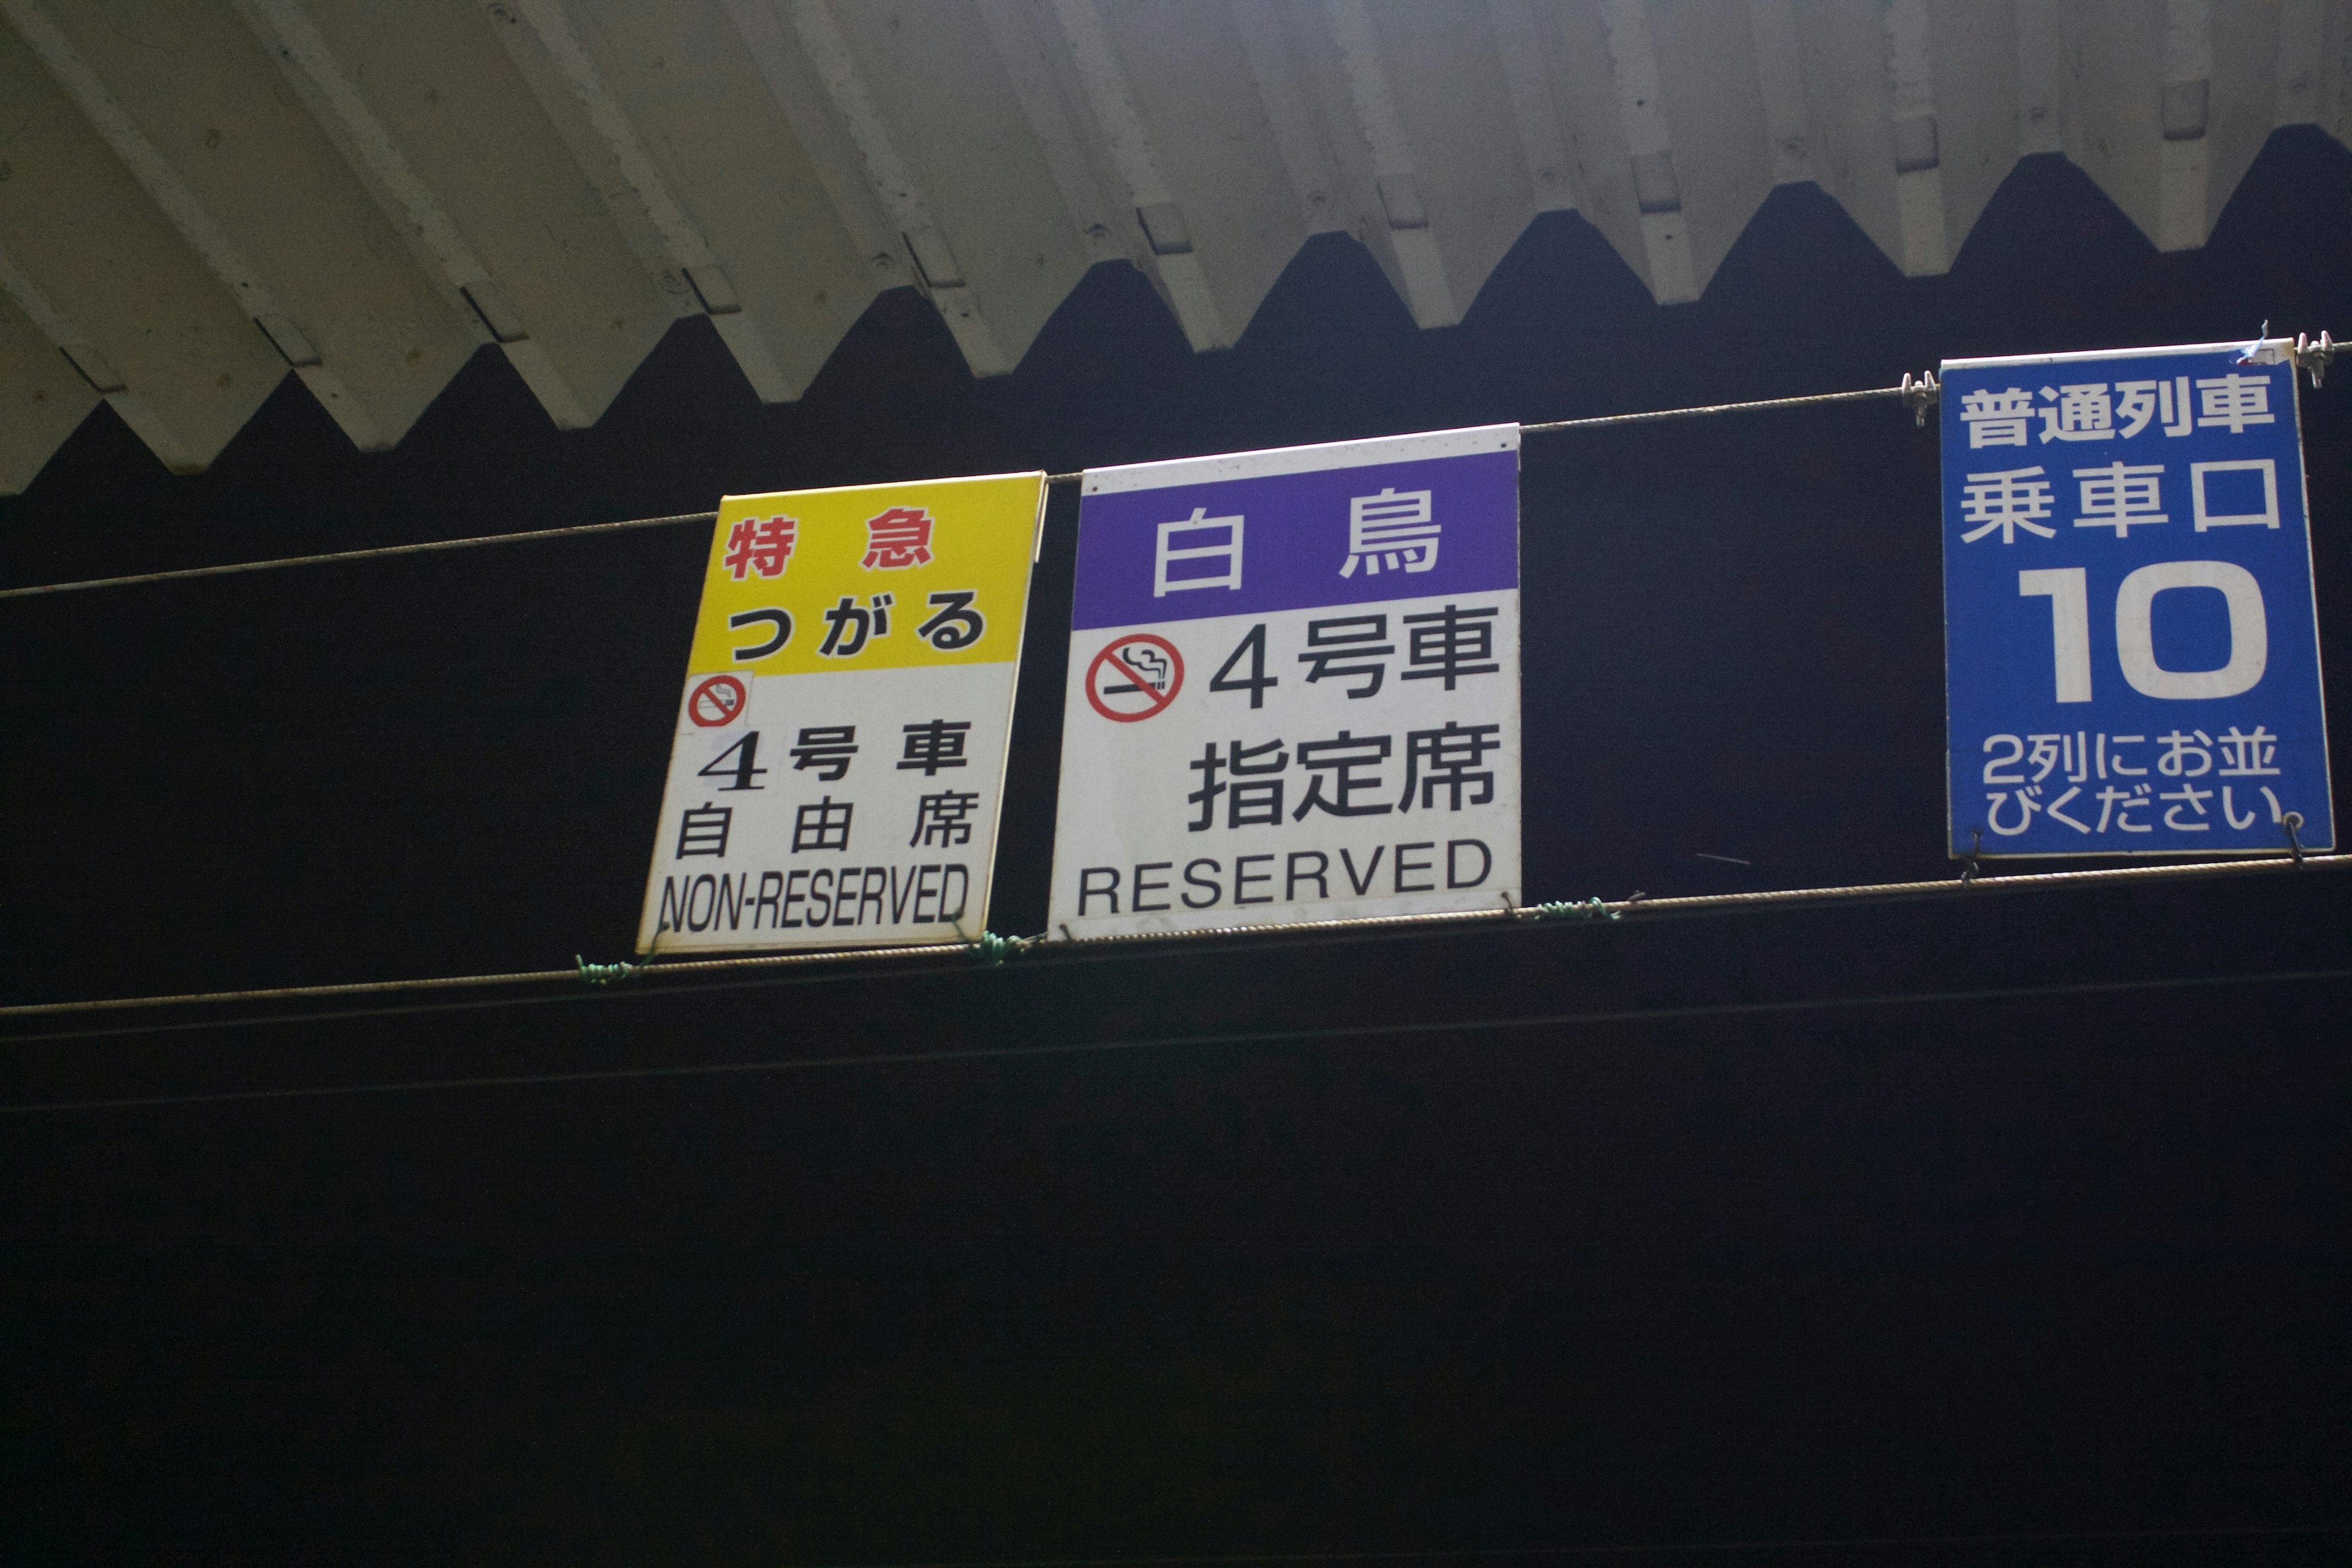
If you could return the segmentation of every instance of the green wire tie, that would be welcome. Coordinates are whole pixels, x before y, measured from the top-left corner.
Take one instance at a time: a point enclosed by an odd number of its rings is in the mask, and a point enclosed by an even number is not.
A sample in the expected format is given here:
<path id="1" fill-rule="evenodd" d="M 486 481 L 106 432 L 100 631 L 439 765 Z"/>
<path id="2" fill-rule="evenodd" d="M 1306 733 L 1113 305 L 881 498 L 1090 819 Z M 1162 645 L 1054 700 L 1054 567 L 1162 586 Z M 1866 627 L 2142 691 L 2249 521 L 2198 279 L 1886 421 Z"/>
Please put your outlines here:
<path id="1" fill-rule="evenodd" d="M 590 963 L 580 954 L 574 953 L 580 979 L 592 985 L 601 985 L 625 979 L 651 966 L 653 961 L 650 957 L 642 963 L 623 962 L 613 963 Z"/>
<path id="2" fill-rule="evenodd" d="M 1039 939 L 1006 937 L 984 930 L 977 938 L 967 945 L 982 963 L 990 966 L 1000 966 L 1007 957 L 1015 956 Z"/>
<path id="3" fill-rule="evenodd" d="M 1619 911 L 1611 909 L 1601 898 L 1594 897 L 1587 900 L 1543 902 L 1531 906 L 1530 910 L 1537 918 L 1548 920 L 1572 919 L 1615 921 L 1621 918 Z"/>

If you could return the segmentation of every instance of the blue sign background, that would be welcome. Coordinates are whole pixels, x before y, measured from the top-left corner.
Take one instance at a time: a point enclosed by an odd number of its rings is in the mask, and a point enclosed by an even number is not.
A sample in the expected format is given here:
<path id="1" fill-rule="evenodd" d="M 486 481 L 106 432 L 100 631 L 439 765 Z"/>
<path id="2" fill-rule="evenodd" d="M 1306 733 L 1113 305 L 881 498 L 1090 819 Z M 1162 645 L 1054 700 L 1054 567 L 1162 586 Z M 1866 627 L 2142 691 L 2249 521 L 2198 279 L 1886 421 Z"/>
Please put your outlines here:
<path id="1" fill-rule="evenodd" d="M 2291 365 L 2239 363 L 2240 344 L 2126 353 L 1947 363 L 1943 370 L 1942 420 L 1950 849 L 1958 854 L 2057 856 L 2280 852 L 2288 845 L 2278 814 L 2300 812 L 2305 847 L 2335 846 L 2294 372 Z M 2140 685 L 2181 686 L 2177 678 L 2232 664 L 2231 567 L 2252 575 L 2262 603 L 2267 652 L 2259 679 L 2233 696 L 2157 696 L 2135 688 L 2125 656 L 2136 645 Z M 2274 469 L 2276 524 L 2196 526 L 2192 464 L 2239 464 L 2202 475 L 2208 516 L 2265 513 L 2262 462 Z M 2069 649 L 2053 619 L 2063 616 L 2076 570 L 2088 625 Z M 2163 401 L 2152 413 L 2124 415 L 2120 383 L 2157 383 Z M 2119 607 L 2126 579 L 2141 568 L 2191 562 L 2222 564 L 2158 571 Z M 2234 374 L 2265 386 L 2200 387 Z M 2244 417 L 2258 398 L 2272 416 L 2266 425 Z M 2179 586 L 2163 580 L 2186 575 L 2218 580 Z M 2084 518 L 2117 512 L 2125 527 Z M 2116 462 L 2141 472 L 2112 476 Z"/>

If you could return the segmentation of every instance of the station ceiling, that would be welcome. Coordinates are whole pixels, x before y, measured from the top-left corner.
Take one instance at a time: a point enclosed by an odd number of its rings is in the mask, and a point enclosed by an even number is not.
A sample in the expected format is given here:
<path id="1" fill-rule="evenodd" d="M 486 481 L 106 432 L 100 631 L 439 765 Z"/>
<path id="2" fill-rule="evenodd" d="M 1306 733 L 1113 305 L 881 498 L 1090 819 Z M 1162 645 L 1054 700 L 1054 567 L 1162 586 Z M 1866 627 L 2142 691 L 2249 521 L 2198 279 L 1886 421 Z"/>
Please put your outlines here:
<path id="1" fill-rule="evenodd" d="M 935 303 L 976 375 L 1007 374 L 1090 266 L 1124 259 L 1150 278 L 1195 351 L 1231 346 L 1302 243 L 1324 231 L 1359 237 L 1423 327 L 1457 322 L 1495 265 L 1538 212 L 1572 209 L 1591 220 L 1663 305 L 1695 300 L 1774 185 L 1812 181 L 1907 275 L 1941 273 L 2019 156 L 2068 156 L 2163 250 L 2198 247 L 2273 127 L 2311 122 L 2346 141 L 2352 0 L 0 0 L 0 492 L 20 491 L 101 398 L 175 471 L 205 468 L 290 369 L 362 449 L 391 447 L 480 345 L 497 343 L 559 427 L 592 426 L 674 320 L 706 314 L 761 400 L 794 399 L 880 290 L 912 286 Z"/>

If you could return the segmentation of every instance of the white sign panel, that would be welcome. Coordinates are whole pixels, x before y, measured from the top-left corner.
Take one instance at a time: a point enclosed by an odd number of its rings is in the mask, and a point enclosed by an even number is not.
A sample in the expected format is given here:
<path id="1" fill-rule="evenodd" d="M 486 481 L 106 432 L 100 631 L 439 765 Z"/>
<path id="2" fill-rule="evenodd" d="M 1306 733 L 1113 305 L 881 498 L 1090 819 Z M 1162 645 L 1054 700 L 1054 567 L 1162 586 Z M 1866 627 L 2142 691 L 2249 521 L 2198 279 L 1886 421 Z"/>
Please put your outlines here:
<path id="1" fill-rule="evenodd" d="M 1521 899 L 1517 426 L 1501 426 L 1089 470 L 1082 505 L 1051 904 L 1054 931 L 1076 937 L 1505 907 Z"/>
<path id="2" fill-rule="evenodd" d="M 639 952 L 972 941 L 983 926 L 1043 477 L 1034 474 L 727 498 L 718 516 L 638 936 Z"/>

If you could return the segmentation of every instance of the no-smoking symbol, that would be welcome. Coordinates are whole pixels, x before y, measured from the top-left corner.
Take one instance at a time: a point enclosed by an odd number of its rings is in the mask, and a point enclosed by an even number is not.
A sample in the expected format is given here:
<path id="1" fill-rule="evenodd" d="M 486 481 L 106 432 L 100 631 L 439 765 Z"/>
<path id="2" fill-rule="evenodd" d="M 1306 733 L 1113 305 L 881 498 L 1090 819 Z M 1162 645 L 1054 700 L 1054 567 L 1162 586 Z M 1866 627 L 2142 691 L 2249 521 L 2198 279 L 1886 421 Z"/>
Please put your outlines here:
<path id="1" fill-rule="evenodd" d="M 1184 677 L 1183 660 L 1175 647 L 1166 639 L 1150 634 L 1133 634 L 1110 644 L 1095 656 L 1087 674 L 1086 695 L 1097 712 L 1116 722 L 1132 722 L 1149 719 L 1166 710 L 1181 689 Z"/>
<path id="2" fill-rule="evenodd" d="M 748 694 L 741 680 L 733 675 L 717 675 L 708 679 L 694 688 L 688 703 L 689 719 L 699 727 L 721 727 L 732 721 L 743 712 Z"/>

